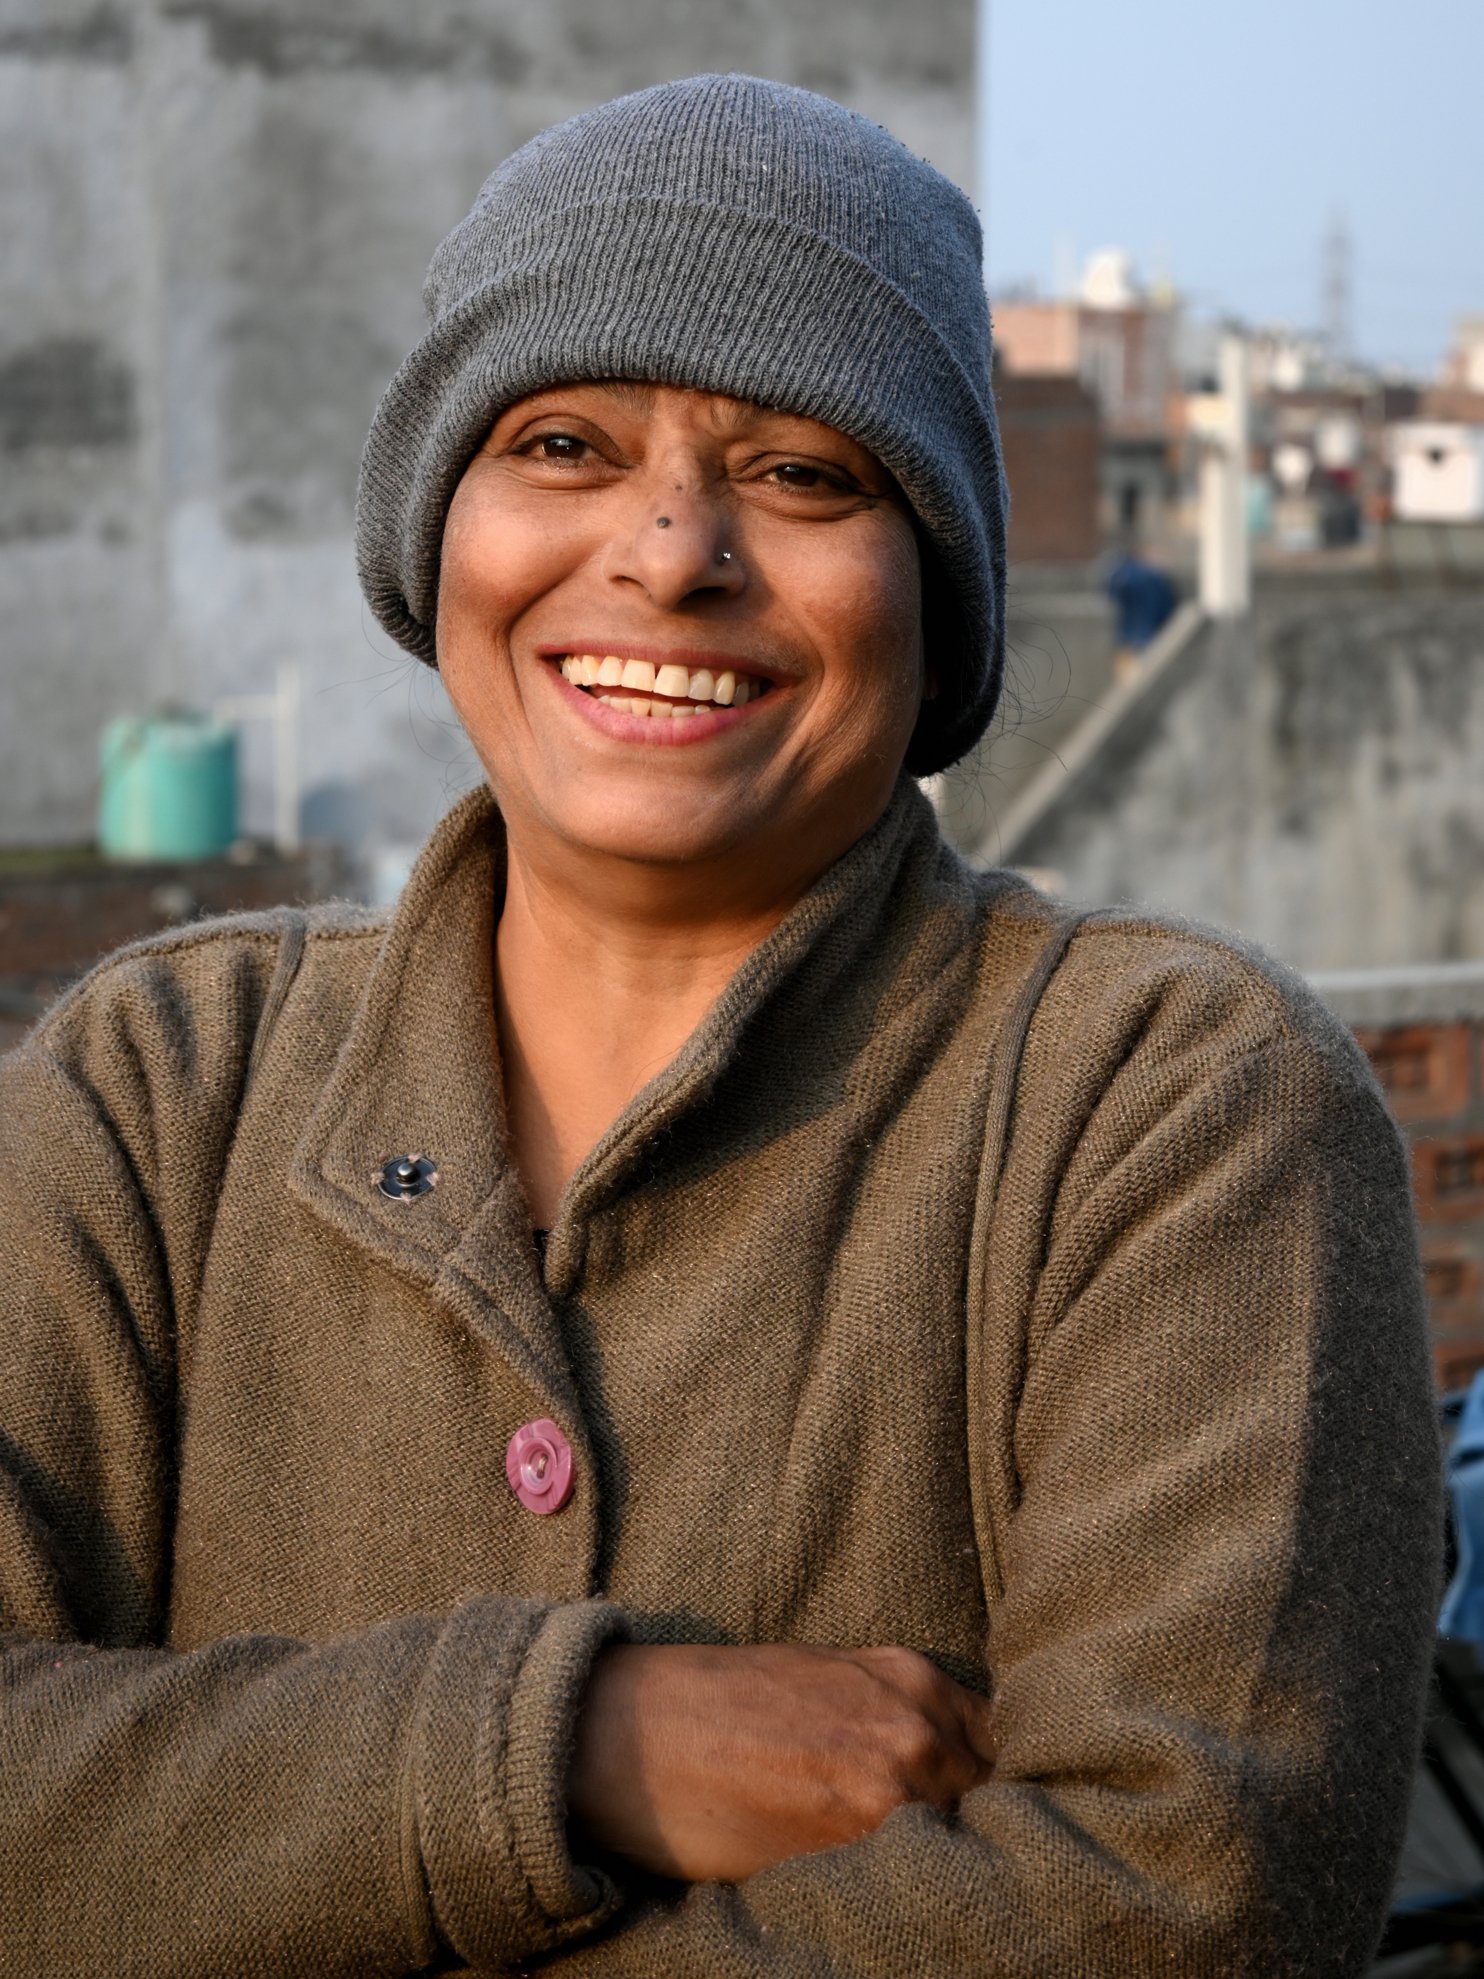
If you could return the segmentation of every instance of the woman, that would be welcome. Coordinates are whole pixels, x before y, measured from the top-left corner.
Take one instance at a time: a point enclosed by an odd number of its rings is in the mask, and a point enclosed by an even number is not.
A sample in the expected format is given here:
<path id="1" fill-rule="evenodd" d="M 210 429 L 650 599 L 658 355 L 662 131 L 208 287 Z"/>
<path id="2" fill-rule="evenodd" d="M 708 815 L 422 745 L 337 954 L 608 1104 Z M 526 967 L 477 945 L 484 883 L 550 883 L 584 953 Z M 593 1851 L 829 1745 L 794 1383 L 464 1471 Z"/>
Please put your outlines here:
<path id="1" fill-rule="evenodd" d="M 1375 1938 L 1406 1800 L 1435 1591 L 1435 1455 L 1404 1162 L 1363 1060 L 1293 979 L 1220 937 L 1118 912 L 1076 921 L 1008 873 L 968 874 L 911 779 L 952 763 L 984 729 L 1000 683 L 1004 530 L 976 223 L 961 196 L 874 126 L 802 91 L 715 76 L 644 92 L 545 133 L 497 171 L 429 274 L 430 330 L 387 392 L 366 451 L 359 524 L 362 582 L 383 624 L 441 672 L 490 780 L 438 829 L 389 925 L 342 907 L 193 926 L 115 957 L 57 1008 L 4 1070 L 6 1823 L 1 1940 L 17 1972 L 394 1974 L 455 1966 L 623 1975 L 1356 1972 Z"/>

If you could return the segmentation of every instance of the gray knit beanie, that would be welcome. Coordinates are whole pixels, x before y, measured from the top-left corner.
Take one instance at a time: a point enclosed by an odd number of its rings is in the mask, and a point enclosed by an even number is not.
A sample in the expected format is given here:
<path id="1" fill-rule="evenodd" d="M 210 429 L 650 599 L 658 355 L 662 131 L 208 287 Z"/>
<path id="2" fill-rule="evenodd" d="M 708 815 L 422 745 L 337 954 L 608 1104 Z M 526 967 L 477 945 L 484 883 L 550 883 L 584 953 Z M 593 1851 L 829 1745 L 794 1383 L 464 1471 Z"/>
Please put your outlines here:
<path id="1" fill-rule="evenodd" d="M 929 658 L 940 688 L 921 716 L 906 762 L 920 776 L 952 764 L 981 736 L 997 701 L 1003 665 L 1005 497 L 990 374 L 990 339 L 977 218 L 963 194 L 876 124 L 816 94 L 752 77 L 725 74 L 665 84 L 615 100 L 546 130 L 513 154 L 486 181 L 471 212 L 437 249 L 423 290 L 431 327 L 396 375 L 378 408 L 363 457 L 357 515 L 358 566 L 364 593 L 381 624 L 409 652 L 432 663 L 441 539 L 449 503 L 465 466 L 504 407 L 542 387 L 585 380 L 628 379 L 718 391 L 823 421 L 862 443 L 895 476 L 921 523 Z"/>

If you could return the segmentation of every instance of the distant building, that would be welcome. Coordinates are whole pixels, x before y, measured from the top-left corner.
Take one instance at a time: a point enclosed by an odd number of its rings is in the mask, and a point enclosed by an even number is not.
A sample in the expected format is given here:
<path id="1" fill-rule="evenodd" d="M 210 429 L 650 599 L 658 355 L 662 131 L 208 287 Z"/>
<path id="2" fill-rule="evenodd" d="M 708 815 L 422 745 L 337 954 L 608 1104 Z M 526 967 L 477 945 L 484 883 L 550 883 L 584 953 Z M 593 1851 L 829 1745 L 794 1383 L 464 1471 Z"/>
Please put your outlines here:
<path id="1" fill-rule="evenodd" d="M 1466 385 L 1444 383 L 1427 388 L 1421 392 L 1415 410 L 1421 418 L 1473 426 L 1484 426 L 1484 390 L 1474 390 Z"/>
<path id="2" fill-rule="evenodd" d="M 1417 415 L 1420 388 L 1381 377 L 1356 366 L 1326 366 L 1317 348 L 1297 338 L 1284 345 L 1273 332 L 1260 332 L 1252 339 L 1251 468 L 1272 497 L 1272 533 L 1280 549 L 1299 550 L 1352 544 L 1369 525 L 1385 520 L 1390 513 L 1393 458 L 1388 433 L 1396 421 Z M 1307 350 L 1320 360 L 1303 367 L 1297 360 Z"/>
<path id="3" fill-rule="evenodd" d="M 996 358 L 995 388 L 1006 473 L 1012 496 L 1009 529 L 1009 556 L 1012 564 L 1088 562 L 1097 556 L 1102 545 L 1099 518 L 1100 430 L 1097 398 L 1074 376 L 1019 374 Z"/>
<path id="4" fill-rule="evenodd" d="M 1393 509 L 1398 520 L 1434 523 L 1476 523 L 1484 521 L 1484 426 L 1418 421 L 1401 423 L 1391 429 L 1394 472 Z"/>
<path id="5" fill-rule="evenodd" d="M 1036 375 L 1077 376 L 1080 364 L 1080 305 L 1074 302 L 1016 297 L 995 301 L 992 310 L 996 357 L 1018 372 Z"/>
<path id="6" fill-rule="evenodd" d="M 1295 333 L 1284 326 L 1264 326 L 1251 331 L 1247 335 L 1250 371 L 1250 387 L 1255 396 L 1271 392 L 1292 393 L 1321 387 L 1330 381 L 1327 349 L 1322 339 L 1312 334 Z"/>
<path id="7" fill-rule="evenodd" d="M 1466 315 L 1456 321 L 1453 345 L 1445 361 L 1439 383 L 1445 387 L 1468 392 L 1484 398 L 1484 315 Z"/>
<path id="8" fill-rule="evenodd" d="M 1089 259 L 1077 298 L 1058 300 L 1003 299 L 993 308 L 997 353 L 1013 374 L 1077 379 L 1096 398 L 1101 427 L 1100 520 L 1105 536 L 1163 536 L 1173 490 L 1171 448 L 1177 429 L 1178 371 L 1176 357 L 1179 310 L 1173 298 L 1148 294 L 1137 286 L 1129 258 L 1120 250 L 1104 250 Z"/>

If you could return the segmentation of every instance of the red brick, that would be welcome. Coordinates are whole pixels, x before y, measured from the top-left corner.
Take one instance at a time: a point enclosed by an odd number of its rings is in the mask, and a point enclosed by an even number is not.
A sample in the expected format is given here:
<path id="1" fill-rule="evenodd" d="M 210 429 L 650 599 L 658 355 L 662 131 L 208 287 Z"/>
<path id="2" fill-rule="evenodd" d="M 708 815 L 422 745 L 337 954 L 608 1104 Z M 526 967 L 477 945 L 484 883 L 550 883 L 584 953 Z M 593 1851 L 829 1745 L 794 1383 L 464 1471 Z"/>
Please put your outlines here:
<path id="1" fill-rule="evenodd" d="M 1425 1225 L 1484 1219 L 1484 1132 L 1418 1140 L 1413 1147 L 1413 1169 L 1418 1221 Z"/>
<path id="2" fill-rule="evenodd" d="M 1435 1323 L 1465 1319 L 1476 1323 L 1484 1339 L 1484 1262 L 1460 1246 L 1424 1246 L 1423 1263 L 1425 1288 Z"/>
<path id="3" fill-rule="evenodd" d="M 1436 1383 L 1439 1391 L 1445 1393 L 1466 1387 L 1480 1367 L 1484 1365 L 1484 1338 L 1471 1343 L 1467 1342 L 1434 1343 L 1433 1355 Z"/>
<path id="4" fill-rule="evenodd" d="M 1465 1021 L 1442 1024 L 1360 1030 L 1355 1035 L 1371 1062 L 1395 1118 L 1402 1124 L 1449 1121 L 1463 1112 L 1473 1100 L 1474 1027 Z"/>

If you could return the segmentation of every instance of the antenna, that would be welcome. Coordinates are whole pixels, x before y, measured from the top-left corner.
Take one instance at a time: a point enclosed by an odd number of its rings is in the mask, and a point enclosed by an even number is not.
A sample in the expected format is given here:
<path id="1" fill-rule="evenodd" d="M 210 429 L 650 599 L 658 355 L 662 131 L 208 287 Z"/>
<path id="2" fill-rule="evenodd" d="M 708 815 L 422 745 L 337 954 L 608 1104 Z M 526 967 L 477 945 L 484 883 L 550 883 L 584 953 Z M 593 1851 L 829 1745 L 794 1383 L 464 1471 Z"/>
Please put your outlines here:
<path id="1" fill-rule="evenodd" d="M 1323 242 L 1322 317 L 1323 335 L 1331 362 L 1344 362 L 1351 354 L 1352 241 L 1343 214 L 1336 210 Z"/>

